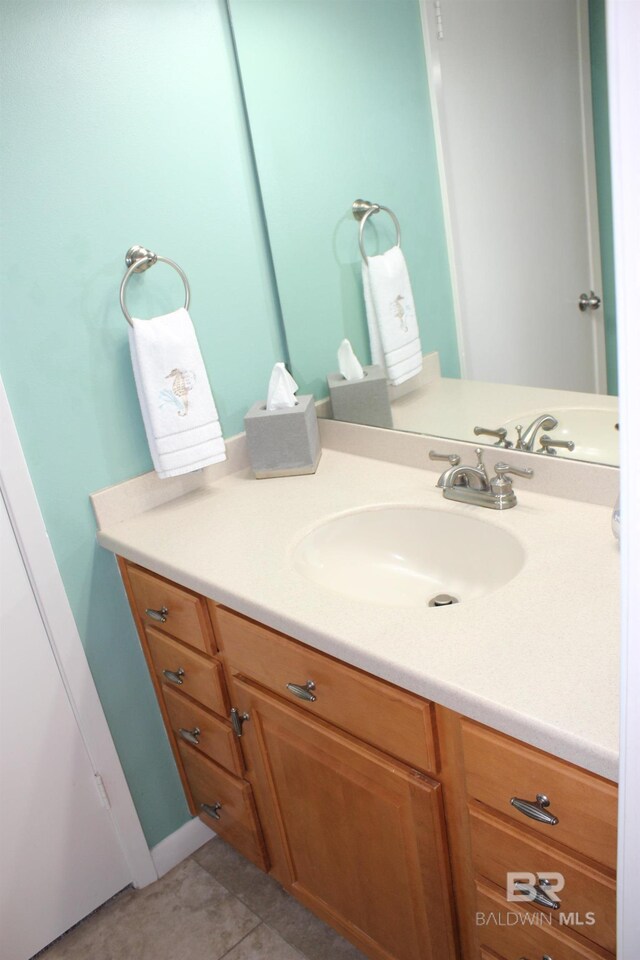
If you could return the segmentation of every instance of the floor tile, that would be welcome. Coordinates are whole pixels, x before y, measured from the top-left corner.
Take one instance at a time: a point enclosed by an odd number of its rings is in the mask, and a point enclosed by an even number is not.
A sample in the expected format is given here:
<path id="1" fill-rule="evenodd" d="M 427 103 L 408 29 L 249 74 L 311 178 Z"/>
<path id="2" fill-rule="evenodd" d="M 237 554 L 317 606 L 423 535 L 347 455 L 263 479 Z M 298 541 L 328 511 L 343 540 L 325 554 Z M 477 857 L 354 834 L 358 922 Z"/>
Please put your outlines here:
<path id="1" fill-rule="evenodd" d="M 363 954 L 283 890 L 277 882 L 247 861 L 217 836 L 194 854 L 194 859 L 217 880 L 233 893 L 288 943 L 302 952 L 308 960 L 366 960 Z"/>
<path id="2" fill-rule="evenodd" d="M 224 957 L 224 960 L 304 960 L 303 954 L 288 944 L 274 931 L 262 923 L 250 933 Z"/>
<path id="3" fill-rule="evenodd" d="M 258 917 L 193 860 L 189 858 L 160 880 L 142 890 L 128 892 L 93 915 L 41 955 L 42 960 L 164 960 L 218 960 L 260 924 Z"/>

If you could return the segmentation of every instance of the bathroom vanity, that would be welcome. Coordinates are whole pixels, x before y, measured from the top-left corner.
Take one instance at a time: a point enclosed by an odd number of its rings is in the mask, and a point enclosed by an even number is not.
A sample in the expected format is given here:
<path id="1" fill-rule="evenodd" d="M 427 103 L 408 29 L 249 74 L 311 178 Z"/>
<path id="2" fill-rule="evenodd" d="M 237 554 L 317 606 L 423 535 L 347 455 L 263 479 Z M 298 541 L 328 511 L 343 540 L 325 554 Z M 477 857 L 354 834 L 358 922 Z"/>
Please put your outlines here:
<path id="1" fill-rule="evenodd" d="M 190 808 L 225 839 L 374 960 L 611 960 L 615 954 L 616 756 L 616 599 L 605 592 L 616 582 L 616 548 L 608 526 L 609 508 L 519 490 L 519 506 L 502 514 L 441 500 L 434 471 L 344 454 L 326 445 L 317 476 L 255 482 L 242 470 L 222 476 L 162 504 L 152 481 L 136 506 L 134 487 L 94 498 L 102 545 L 119 554 L 119 565 Z M 363 507 L 390 503 L 447 510 L 507 530 L 524 545 L 525 565 L 511 580 L 483 595 L 442 610 L 353 600 L 344 583 L 331 592 L 304 578 L 290 561 L 299 541 L 327 517 Z M 359 429 L 331 424 L 328 431 Z"/>

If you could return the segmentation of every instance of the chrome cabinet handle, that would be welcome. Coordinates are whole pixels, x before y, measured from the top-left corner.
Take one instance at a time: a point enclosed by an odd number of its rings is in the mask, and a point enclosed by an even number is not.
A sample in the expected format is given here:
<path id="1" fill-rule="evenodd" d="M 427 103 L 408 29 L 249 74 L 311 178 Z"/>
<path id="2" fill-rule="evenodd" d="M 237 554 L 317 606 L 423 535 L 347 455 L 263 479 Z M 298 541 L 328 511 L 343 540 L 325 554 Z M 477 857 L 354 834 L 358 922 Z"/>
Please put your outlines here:
<path id="1" fill-rule="evenodd" d="M 315 702 L 317 698 L 311 691 L 315 690 L 315 682 L 309 679 L 304 685 L 300 685 L 292 683 L 287 683 L 286 688 L 293 694 L 300 699 L 310 702 Z"/>
<path id="2" fill-rule="evenodd" d="M 534 896 L 529 901 L 553 910 L 558 910 L 561 904 L 560 900 L 551 898 L 544 890 L 542 881 L 532 887 L 530 884 L 520 881 L 514 881 L 513 886 L 514 890 L 522 891 L 529 894 L 532 888 L 534 892 Z"/>
<path id="3" fill-rule="evenodd" d="M 200 808 L 210 817 L 216 820 L 222 820 L 218 812 L 222 808 L 222 804 L 220 802 L 216 802 L 213 804 L 201 803 Z"/>
<path id="4" fill-rule="evenodd" d="M 243 733 L 243 724 L 250 719 L 248 713 L 240 714 L 235 707 L 230 710 L 230 719 L 233 730 L 237 737 L 242 737 Z"/>
<path id="5" fill-rule="evenodd" d="M 549 798 L 542 794 L 537 794 L 535 802 L 514 797 L 509 801 L 517 810 L 526 816 L 539 822 L 547 825 L 554 826 L 559 822 L 558 818 L 545 810 L 550 804 Z"/>
<path id="6" fill-rule="evenodd" d="M 157 622 L 166 623 L 169 611 L 164 605 L 160 610 L 157 610 L 149 608 L 145 609 L 145 614 L 152 619 Z"/>
<path id="7" fill-rule="evenodd" d="M 195 746 L 198 746 L 200 742 L 199 739 L 201 732 L 200 728 L 196 726 L 191 730 L 183 728 L 179 728 L 179 734 L 182 739 Z"/>
<path id="8" fill-rule="evenodd" d="M 170 682 L 177 685 L 183 685 L 183 678 L 185 675 L 185 670 L 179 667 L 177 671 L 163 670 L 163 676 Z"/>

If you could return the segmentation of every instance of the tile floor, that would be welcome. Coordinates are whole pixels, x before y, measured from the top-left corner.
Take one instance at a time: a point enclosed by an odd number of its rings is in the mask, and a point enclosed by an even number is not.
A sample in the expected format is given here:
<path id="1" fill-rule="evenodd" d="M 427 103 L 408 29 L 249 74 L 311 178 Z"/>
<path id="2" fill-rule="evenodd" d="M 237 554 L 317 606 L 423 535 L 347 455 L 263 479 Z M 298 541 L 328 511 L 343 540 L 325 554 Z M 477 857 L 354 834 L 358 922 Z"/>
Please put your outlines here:
<path id="1" fill-rule="evenodd" d="M 293 899 L 273 880 L 243 858 L 219 838 L 215 838 L 158 881 L 143 890 L 125 890 L 40 954 L 37 960 L 223 960 L 352 960 L 367 960 L 361 953 Z"/>

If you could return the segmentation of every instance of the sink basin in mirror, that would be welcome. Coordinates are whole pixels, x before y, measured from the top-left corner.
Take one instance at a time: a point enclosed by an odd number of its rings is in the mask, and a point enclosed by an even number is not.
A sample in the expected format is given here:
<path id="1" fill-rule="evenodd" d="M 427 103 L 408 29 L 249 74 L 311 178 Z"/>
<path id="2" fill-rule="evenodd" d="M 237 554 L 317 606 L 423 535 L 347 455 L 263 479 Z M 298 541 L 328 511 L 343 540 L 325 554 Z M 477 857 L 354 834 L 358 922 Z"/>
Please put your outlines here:
<path id="1" fill-rule="evenodd" d="M 572 451 L 564 449 L 558 451 L 563 455 L 577 459 L 617 465 L 619 461 L 617 424 L 618 420 L 618 410 L 604 407 L 562 407 L 554 406 L 541 412 L 553 414 L 558 421 L 558 426 L 547 432 L 550 437 L 562 441 L 573 441 L 576 448 Z M 541 410 L 529 411 L 511 419 L 504 423 L 510 437 L 514 434 L 516 424 L 527 424 L 540 415 Z"/>
<path id="2" fill-rule="evenodd" d="M 522 568 L 526 553 L 517 538 L 499 526 L 461 513 L 416 506 L 385 506 L 369 508 L 333 517 L 304 536 L 294 548 L 293 566 L 307 578 L 323 587 L 355 599 L 377 604 L 428 607 L 429 601 L 439 594 L 448 594 L 461 603 L 488 594 L 509 582 Z"/>

